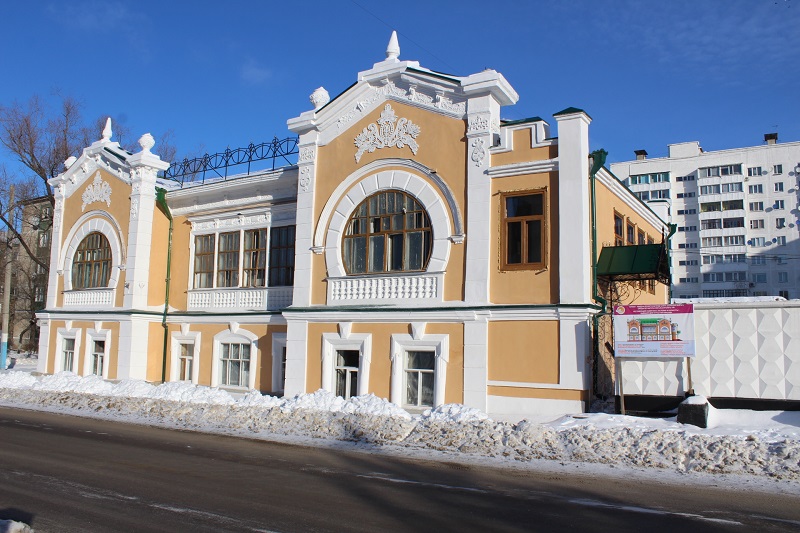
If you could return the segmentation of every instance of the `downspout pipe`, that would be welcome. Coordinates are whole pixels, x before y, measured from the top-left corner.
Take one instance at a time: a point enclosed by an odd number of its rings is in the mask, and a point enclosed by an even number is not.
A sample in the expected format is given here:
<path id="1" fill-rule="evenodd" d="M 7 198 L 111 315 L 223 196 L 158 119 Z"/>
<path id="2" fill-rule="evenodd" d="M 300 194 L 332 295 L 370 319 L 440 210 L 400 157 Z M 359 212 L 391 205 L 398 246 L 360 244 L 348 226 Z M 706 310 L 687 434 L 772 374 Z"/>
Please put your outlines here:
<path id="1" fill-rule="evenodd" d="M 173 217 L 166 201 L 166 189 L 156 187 L 156 202 L 161 210 L 169 220 L 168 243 L 165 285 L 165 299 L 162 317 L 163 339 L 162 366 L 162 374 L 161 379 L 162 383 L 166 381 L 166 373 L 168 334 L 167 317 L 169 306 L 170 287 L 171 275 L 171 262 L 173 243 L 173 232 L 174 224 Z"/>
<path id="2" fill-rule="evenodd" d="M 676 233 L 677 228 L 676 224 L 668 223 L 669 232 L 666 237 L 666 241 L 667 263 L 670 273 L 670 282 L 668 286 L 668 302 L 671 303 L 672 301 L 672 287 L 671 276 L 672 272 L 671 265 L 671 245 L 670 241 L 672 236 Z"/>
<path id="3" fill-rule="evenodd" d="M 597 244 L 597 218 L 596 185 L 596 174 L 603 166 L 606 160 L 607 152 L 603 148 L 590 153 L 590 161 L 591 165 L 589 175 L 591 194 L 591 207 L 592 271 L 592 296 L 593 300 L 599 302 L 602 306 L 601 312 L 592 316 L 593 356 L 593 370 L 592 374 L 593 384 L 593 393 L 597 393 L 597 381 L 598 375 L 597 370 L 599 363 L 599 316 L 607 314 L 607 300 L 601 296 L 598 285 L 597 266 L 598 259 Z"/>

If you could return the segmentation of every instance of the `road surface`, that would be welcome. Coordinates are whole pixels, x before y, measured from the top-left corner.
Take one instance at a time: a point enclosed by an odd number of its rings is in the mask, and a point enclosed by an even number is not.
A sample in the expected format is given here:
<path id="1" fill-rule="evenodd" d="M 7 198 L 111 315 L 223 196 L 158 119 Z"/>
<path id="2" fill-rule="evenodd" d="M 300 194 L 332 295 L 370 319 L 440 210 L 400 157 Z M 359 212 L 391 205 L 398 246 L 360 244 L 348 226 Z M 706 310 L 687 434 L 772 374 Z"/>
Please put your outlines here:
<path id="1" fill-rule="evenodd" d="M 562 475 L 402 458 L 360 451 L 306 447 L 133 425 L 0 407 L 0 519 L 16 519 L 30 524 L 38 532 L 196 532 L 215 531 L 293 532 L 358 531 L 371 532 L 528 531 L 607 532 L 800 531 L 800 496 L 676 486 L 642 481 Z"/>

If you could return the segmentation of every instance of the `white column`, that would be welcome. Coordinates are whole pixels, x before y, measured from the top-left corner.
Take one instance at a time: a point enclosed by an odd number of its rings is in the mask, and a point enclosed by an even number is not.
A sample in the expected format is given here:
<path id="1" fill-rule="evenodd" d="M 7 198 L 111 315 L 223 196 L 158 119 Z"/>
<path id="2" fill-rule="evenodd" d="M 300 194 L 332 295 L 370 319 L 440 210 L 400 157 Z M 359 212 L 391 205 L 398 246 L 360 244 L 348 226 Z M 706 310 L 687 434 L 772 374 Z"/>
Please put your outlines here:
<path id="1" fill-rule="evenodd" d="M 303 320 L 287 319 L 287 351 L 286 372 L 284 390 L 284 396 L 289 397 L 306 392 L 307 356 L 307 346 L 308 322 Z"/>
<path id="2" fill-rule="evenodd" d="M 492 144 L 492 136 L 490 124 L 499 119 L 500 105 L 491 95 L 469 98 L 467 105 L 468 126 L 466 139 L 467 189 L 467 204 L 465 226 L 466 240 L 465 301 L 474 304 L 483 304 L 489 302 L 489 275 L 491 263 L 490 246 L 493 233 L 490 222 L 491 216 L 491 182 L 487 172 L 491 162 L 489 150 Z"/>
<path id="3" fill-rule="evenodd" d="M 579 109 L 574 111 L 555 115 L 558 124 L 559 202 L 558 206 L 559 220 L 559 233 L 557 237 L 559 254 L 559 285 L 560 303 L 585 303 L 591 301 L 591 262 L 589 176 L 589 150 L 588 127 L 591 121 L 588 115 Z"/>
<path id="4" fill-rule="evenodd" d="M 50 354 L 49 350 L 50 332 L 50 319 L 43 319 L 38 322 L 40 330 L 39 345 L 38 352 L 39 356 L 37 364 L 37 372 L 42 373 L 46 373 L 47 363 L 51 357 L 57 359 L 56 354 Z M 58 368 L 54 368 L 54 372 L 58 372 Z"/>
<path id="5" fill-rule="evenodd" d="M 149 333 L 149 321 L 133 317 L 129 320 L 120 321 L 119 339 L 117 349 L 117 379 L 138 379 L 145 380 L 147 376 Z"/>
<path id="6" fill-rule="evenodd" d="M 488 375 L 488 322 L 485 317 L 478 316 L 477 321 L 464 322 L 464 395 L 463 402 L 465 406 L 472 407 L 487 413 L 488 406 L 487 401 L 488 391 L 487 387 Z"/>
<path id="7" fill-rule="evenodd" d="M 313 233 L 316 223 L 314 214 L 315 174 L 317 151 L 316 141 L 318 135 L 316 130 L 300 135 L 298 166 L 297 204 L 296 221 L 295 262 L 293 297 L 293 306 L 305 307 L 311 305 L 312 265 L 313 254 L 322 253 L 322 249 L 312 251 L 313 243 Z"/>
<path id="8" fill-rule="evenodd" d="M 591 376 L 591 361 L 592 351 L 591 332 L 587 316 L 582 311 L 577 313 L 561 310 L 559 314 L 559 385 L 565 388 L 577 390 L 588 390 L 591 386 L 590 380 Z"/>

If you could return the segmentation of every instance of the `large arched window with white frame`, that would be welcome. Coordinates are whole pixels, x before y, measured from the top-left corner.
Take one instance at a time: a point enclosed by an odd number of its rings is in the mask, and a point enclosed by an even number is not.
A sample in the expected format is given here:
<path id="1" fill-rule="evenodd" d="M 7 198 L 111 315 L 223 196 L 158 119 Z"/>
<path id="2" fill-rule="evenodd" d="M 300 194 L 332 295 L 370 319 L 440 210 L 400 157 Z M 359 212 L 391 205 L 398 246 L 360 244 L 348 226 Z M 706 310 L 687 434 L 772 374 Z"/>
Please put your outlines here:
<path id="1" fill-rule="evenodd" d="M 112 258 L 111 247 L 107 238 L 101 232 L 95 231 L 88 234 L 79 244 L 72 261 L 72 289 L 81 289 L 107 287 L 111 276 Z"/>
<path id="2" fill-rule="evenodd" d="M 372 195 L 361 202 L 352 213 L 347 223 L 342 246 L 344 268 L 348 275 L 392 272 L 412 272 L 425 270 L 431 255 L 432 243 L 432 231 L 430 217 L 418 200 L 408 193 L 398 190 L 386 190 Z"/>

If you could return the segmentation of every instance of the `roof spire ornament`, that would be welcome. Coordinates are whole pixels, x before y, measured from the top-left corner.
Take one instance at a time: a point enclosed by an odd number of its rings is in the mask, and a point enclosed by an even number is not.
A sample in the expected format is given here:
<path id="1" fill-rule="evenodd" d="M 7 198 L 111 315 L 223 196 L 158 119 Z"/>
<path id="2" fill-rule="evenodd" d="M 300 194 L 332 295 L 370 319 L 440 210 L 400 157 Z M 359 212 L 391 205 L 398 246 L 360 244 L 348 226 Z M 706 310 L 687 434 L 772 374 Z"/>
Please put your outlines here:
<path id="1" fill-rule="evenodd" d="M 393 31 L 390 38 L 386 51 L 386 60 L 397 60 L 400 54 L 400 49 L 399 45 L 396 31 Z"/>
<path id="2" fill-rule="evenodd" d="M 112 126 L 111 119 L 112 118 L 108 117 L 104 128 L 102 132 L 102 141 L 107 142 L 109 142 L 111 138 L 112 134 Z"/>

